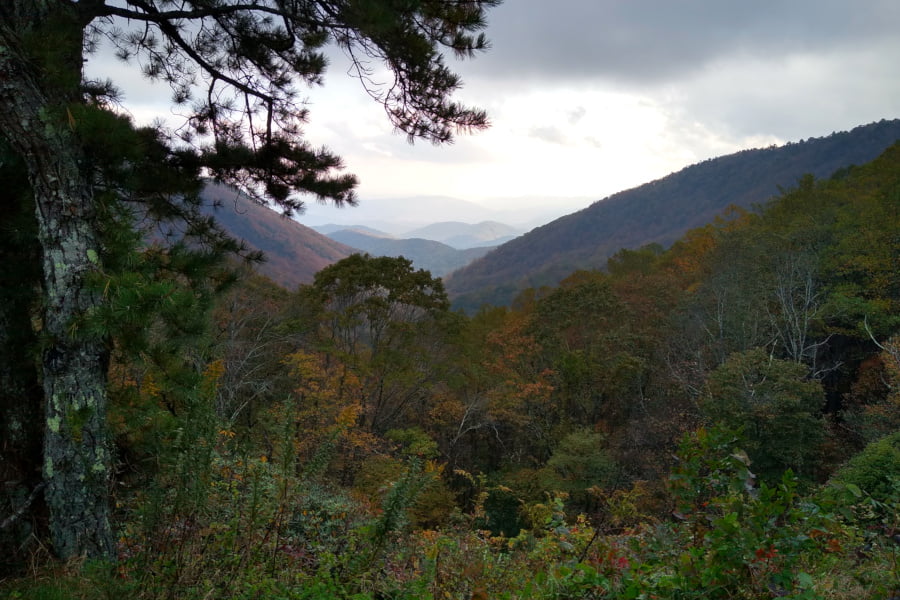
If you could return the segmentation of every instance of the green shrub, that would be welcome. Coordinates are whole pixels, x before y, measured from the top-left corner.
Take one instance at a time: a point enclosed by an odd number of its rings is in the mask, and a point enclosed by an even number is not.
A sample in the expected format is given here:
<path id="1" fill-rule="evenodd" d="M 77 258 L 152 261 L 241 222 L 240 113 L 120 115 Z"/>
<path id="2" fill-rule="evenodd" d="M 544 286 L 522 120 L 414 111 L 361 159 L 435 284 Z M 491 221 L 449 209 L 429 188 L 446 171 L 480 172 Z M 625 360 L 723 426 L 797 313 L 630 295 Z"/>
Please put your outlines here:
<path id="1" fill-rule="evenodd" d="M 563 439 L 539 474 L 539 481 L 547 492 L 563 492 L 569 496 L 569 506 L 576 511 L 584 511 L 592 508 L 592 498 L 588 490 L 592 488 L 603 488 L 609 486 L 616 473 L 618 467 L 606 449 L 606 439 L 605 435 L 587 430 L 572 432 Z"/>
<path id="2" fill-rule="evenodd" d="M 733 354 L 710 375 L 707 383 L 708 393 L 701 401 L 701 409 L 708 422 L 724 427 L 739 429 L 743 432 L 742 444 L 753 463 L 754 471 L 762 480 L 776 485 L 788 468 L 800 476 L 809 477 L 818 463 L 820 447 L 824 439 L 825 424 L 820 414 L 825 400 L 821 383 L 806 379 L 808 369 L 801 364 L 772 358 L 763 348 L 754 348 L 745 352 Z"/>
<path id="3" fill-rule="evenodd" d="M 897 491 L 893 482 L 900 481 L 900 430 L 871 443 L 862 451 L 851 459 L 832 476 L 830 483 L 845 486 L 852 485 L 875 500 L 881 502 L 887 502 L 895 498 Z M 833 491 L 829 494 L 833 497 Z"/>
<path id="4" fill-rule="evenodd" d="M 747 454 L 736 446 L 737 437 L 726 429 L 698 430 L 683 441 L 678 455 L 679 463 L 671 477 L 672 493 L 676 500 L 675 522 L 660 525 L 649 539 L 634 538 L 644 546 L 636 546 L 645 562 L 641 584 L 665 597 L 692 598 L 763 598 L 772 594 L 799 599 L 814 598 L 812 577 L 805 572 L 807 558 L 820 550 L 818 540 L 827 537 L 834 524 L 816 505 L 804 501 L 798 493 L 798 481 L 790 471 L 785 472 L 779 483 L 756 485 Z"/>

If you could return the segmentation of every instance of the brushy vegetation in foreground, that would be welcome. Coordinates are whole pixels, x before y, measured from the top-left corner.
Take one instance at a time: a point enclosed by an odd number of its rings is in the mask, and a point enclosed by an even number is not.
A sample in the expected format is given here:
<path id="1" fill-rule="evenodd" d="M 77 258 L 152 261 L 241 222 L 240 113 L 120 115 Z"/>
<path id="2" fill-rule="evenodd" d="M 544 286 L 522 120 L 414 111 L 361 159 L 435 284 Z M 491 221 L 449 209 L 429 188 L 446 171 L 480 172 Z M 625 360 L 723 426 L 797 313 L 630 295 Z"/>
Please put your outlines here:
<path id="1" fill-rule="evenodd" d="M 499 491 L 471 477 L 478 494 L 472 512 L 452 514 L 441 528 L 423 529 L 411 526 L 427 509 L 437 477 L 434 463 L 411 456 L 398 479 L 380 491 L 377 505 L 323 483 L 314 463 L 300 476 L 292 474 L 289 443 L 272 460 L 238 455 L 228 431 L 219 432 L 216 447 L 208 449 L 208 471 L 183 474 L 196 484 L 186 488 L 172 487 L 158 498 L 135 497 L 119 545 L 120 561 L 115 565 L 78 563 L 37 568 L 27 580 L 9 581 L 3 590 L 15 599 L 158 598 L 351 598 L 355 599 L 528 598 L 741 598 L 848 599 L 893 597 L 900 588 L 898 557 L 900 477 L 884 470 L 884 454 L 897 451 L 900 433 L 876 442 L 823 488 L 803 495 L 790 471 L 776 485 L 756 484 L 746 454 L 735 445 L 737 438 L 731 431 L 701 429 L 681 442 L 676 467 L 661 498 L 642 483 L 599 499 L 603 507 L 592 517 L 567 517 L 561 496 L 518 508 L 530 525 L 514 537 L 492 535 L 486 501 Z M 661 503 L 672 511 L 663 518 L 658 510 Z"/>

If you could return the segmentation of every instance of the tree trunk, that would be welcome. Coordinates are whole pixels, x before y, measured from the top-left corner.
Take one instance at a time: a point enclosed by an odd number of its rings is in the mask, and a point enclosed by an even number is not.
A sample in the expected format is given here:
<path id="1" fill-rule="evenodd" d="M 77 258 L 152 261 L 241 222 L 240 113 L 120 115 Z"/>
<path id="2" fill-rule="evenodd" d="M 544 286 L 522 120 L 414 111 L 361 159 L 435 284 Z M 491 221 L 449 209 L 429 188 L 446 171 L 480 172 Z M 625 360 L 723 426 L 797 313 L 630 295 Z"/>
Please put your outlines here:
<path id="1" fill-rule="evenodd" d="M 36 0 L 3 0 L 0 16 L 0 132 L 25 163 L 35 200 L 39 242 L 42 250 L 43 318 L 40 334 L 43 340 L 42 375 L 45 415 L 43 474 L 46 483 L 45 498 L 50 515 L 50 530 L 55 552 L 62 558 L 82 555 L 111 559 L 114 547 L 109 518 L 110 455 L 106 422 L 106 349 L 102 341 L 79 333 L 76 320 L 99 304 L 100 296 L 86 284 L 89 275 L 100 267 L 92 189 L 67 103 L 77 99 L 80 76 L 82 27 L 71 4 Z M 68 41 L 70 48 L 54 46 L 52 54 L 36 57 L 26 49 L 36 47 L 37 36 L 46 36 L 43 47 Z"/>

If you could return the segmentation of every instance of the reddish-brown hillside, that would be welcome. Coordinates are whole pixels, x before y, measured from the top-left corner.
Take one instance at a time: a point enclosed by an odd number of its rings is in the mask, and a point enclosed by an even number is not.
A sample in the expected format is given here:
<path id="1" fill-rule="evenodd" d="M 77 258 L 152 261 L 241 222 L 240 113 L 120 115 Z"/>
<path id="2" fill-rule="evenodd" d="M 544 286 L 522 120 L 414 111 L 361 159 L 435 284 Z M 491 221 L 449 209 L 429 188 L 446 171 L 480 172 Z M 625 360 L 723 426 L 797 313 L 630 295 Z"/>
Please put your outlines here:
<path id="1" fill-rule="evenodd" d="M 355 250 L 253 201 L 233 188 L 211 182 L 204 191 L 204 212 L 213 215 L 226 231 L 252 248 L 263 252 L 266 260 L 256 268 L 262 274 L 291 290 L 301 284 L 311 283 L 317 271 L 352 254 Z"/>

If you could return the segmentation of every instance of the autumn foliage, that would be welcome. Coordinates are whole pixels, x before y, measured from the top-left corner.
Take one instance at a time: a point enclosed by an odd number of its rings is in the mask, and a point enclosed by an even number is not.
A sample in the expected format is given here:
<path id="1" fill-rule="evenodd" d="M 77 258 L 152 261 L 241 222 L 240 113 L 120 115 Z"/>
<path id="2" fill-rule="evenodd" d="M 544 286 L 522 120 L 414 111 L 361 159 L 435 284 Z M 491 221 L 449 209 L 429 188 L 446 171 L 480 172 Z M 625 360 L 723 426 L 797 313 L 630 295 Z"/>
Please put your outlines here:
<path id="1" fill-rule="evenodd" d="M 877 161 L 821 182 L 808 178 L 755 212 L 734 211 L 673 244 L 620 251 L 602 272 L 575 271 L 556 288 L 530 289 L 511 308 L 485 307 L 473 316 L 453 312 L 440 280 L 400 259 L 355 255 L 320 272 L 314 283 L 291 293 L 256 278 L 245 281 L 217 308 L 218 330 L 194 355 L 197 377 L 187 395 L 160 365 L 122 357 L 111 365 L 112 424 L 123 472 L 117 478 L 121 557 L 113 572 L 68 569 L 69 597 L 85 597 L 88 583 L 138 598 L 263 597 L 306 598 L 876 598 L 898 593 L 900 573 L 894 560 L 900 491 L 896 430 L 900 423 L 898 335 L 900 146 Z M 34 598 L 56 585 L 38 577 L 23 584 L 14 597 Z"/>

